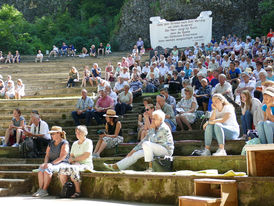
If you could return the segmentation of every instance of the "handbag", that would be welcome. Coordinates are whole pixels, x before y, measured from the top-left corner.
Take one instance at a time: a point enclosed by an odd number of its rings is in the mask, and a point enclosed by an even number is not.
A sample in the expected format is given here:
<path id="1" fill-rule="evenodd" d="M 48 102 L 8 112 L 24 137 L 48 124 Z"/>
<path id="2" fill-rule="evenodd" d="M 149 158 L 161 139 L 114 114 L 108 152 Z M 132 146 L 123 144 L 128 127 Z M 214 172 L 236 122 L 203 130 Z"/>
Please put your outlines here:
<path id="1" fill-rule="evenodd" d="M 68 182 L 65 183 L 62 189 L 60 196 L 62 198 L 70 198 L 75 192 L 75 186 L 73 182 L 68 181 Z"/>
<path id="2" fill-rule="evenodd" d="M 173 169 L 173 158 L 169 156 L 165 156 L 164 158 L 156 157 L 152 162 L 152 168 L 153 172 L 171 172 Z"/>
<path id="3" fill-rule="evenodd" d="M 35 152 L 35 145 L 32 137 L 26 137 L 24 141 L 23 141 L 19 147 L 19 152 L 23 158 L 36 158 L 37 156 Z"/>

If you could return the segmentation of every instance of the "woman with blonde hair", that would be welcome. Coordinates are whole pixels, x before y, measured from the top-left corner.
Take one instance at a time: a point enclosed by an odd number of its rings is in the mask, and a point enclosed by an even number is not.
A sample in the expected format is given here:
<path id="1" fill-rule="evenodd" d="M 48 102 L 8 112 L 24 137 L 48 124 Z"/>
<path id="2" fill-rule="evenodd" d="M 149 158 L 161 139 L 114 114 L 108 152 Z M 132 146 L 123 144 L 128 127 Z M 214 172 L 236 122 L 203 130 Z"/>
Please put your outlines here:
<path id="1" fill-rule="evenodd" d="M 59 172 L 60 168 L 64 167 L 64 165 L 68 164 L 69 158 L 69 144 L 67 140 L 66 139 L 66 135 L 65 131 L 62 130 L 62 127 L 57 126 L 53 126 L 49 132 L 51 135 L 53 141 L 51 141 L 46 150 L 46 154 L 44 159 L 44 163 L 39 166 L 38 173 L 39 189 L 32 195 L 35 197 L 43 197 L 48 196 L 48 194 L 47 189 L 50 183 L 52 176 L 53 172 Z"/>
<path id="2" fill-rule="evenodd" d="M 177 103 L 176 108 L 177 113 L 176 118 L 177 125 L 179 126 L 181 130 L 184 130 L 183 124 L 185 124 L 188 128 L 188 130 L 192 130 L 191 124 L 194 123 L 194 122 L 196 118 L 196 113 L 195 113 L 198 108 L 198 104 L 196 99 L 193 95 L 193 88 L 190 86 L 186 86 L 185 91 L 184 89 L 185 95 L 186 96 L 182 98 L 181 101 Z"/>
<path id="3" fill-rule="evenodd" d="M 67 85 L 67 88 L 72 87 L 76 86 L 75 85 L 75 82 L 79 82 L 79 74 L 76 68 L 74 67 L 72 67 L 69 73 Z"/>
<path id="4" fill-rule="evenodd" d="M 273 144 L 274 124 L 274 88 L 272 87 L 267 87 L 263 93 L 264 103 L 264 104 L 262 107 L 263 112 L 264 116 L 264 120 L 258 123 L 258 125 L 257 129 L 260 140 L 262 144 Z"/>
<path id="5" fill-rule="evenodd" d="M 22 96 L 25 96 L 25 86 L 20 78 L 19 80 L 18 78 L 17 83 L 15 90 L 15 99 L 21 99 Z"/>
<path id="6" fill-rule="evenodd" d="M 225 143 L 225 139 L 228 140 L 234 140 L 238 138 L 239 134 L 239 126 L 237 122 L 235 111 L 233 105 L 229 103 L 225 97 L 221 94 L 218 93 L 213 95 L 212 100 L 212 112 L 209 120 L 203 125 L 203 129 L 205 129 L 205 150 L 200 154 L 203 156 L 211 156 L 210 147 L 213 138 L 216 138 L 219 146 L 219 148 L 216 153 L 213 154 L 213 156 L 227 156 L 226 152 L 224 148 Z"/>
<path id="7" fill-rule="evenodd" d="M 240 95 L 241 99 L 241 113 L 242 111 L 241 119 L 241 123 L 243 131 L 243 134 L 242 139 L 246 139 L 247 137 L 247 132 L 252 129 L 252 125 L 253 123 L 256 129 L 257 126 L 259 121 L 263 121 L 263 113 L 262 108 L 261 110 L 262 105 L 259 99 L 255 98 L 253 98 L 248 90 L 243 90 Z"/>
<path id="8" fill-rule="evenodd" d="M 84 67 L 83 75 L 81 87 L 86 87 L 86 82 L 89 81 L 90 75 L 90 71 L 88 66 L 87 65 L 85 66 Z M 89 83 L 94 83 L 92 81 Z M 93 84 L 90 85 L 93 86 Z"/>

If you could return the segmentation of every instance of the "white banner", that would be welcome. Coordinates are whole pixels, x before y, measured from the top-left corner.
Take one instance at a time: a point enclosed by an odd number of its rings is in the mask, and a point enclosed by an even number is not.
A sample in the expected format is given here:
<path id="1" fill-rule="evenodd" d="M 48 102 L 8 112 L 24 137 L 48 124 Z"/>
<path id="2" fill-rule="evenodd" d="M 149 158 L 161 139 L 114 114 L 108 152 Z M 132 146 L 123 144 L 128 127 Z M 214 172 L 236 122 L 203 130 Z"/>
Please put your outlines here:
<path id="1" fill-rule="evenodd" d="M 167 21 L 158 17 L 151 17 L 150 20 L 153 24 L 150 24 L 150 39 L 152 48 L 154 49 L 158 46 L 165 48 L 173 48 L 173 46 L 177 46 L 179 48 L 185 47 L 194 46 L 195 42 L 198 42 L 198 44 L 204 43 L 206 44 L 210 42 L 212 37 L 212 17 L 209 16 L 213 13 L 210 11 L 203 11 L 198 18 L 194 19 L 185 20 L 179 21 Z"/>

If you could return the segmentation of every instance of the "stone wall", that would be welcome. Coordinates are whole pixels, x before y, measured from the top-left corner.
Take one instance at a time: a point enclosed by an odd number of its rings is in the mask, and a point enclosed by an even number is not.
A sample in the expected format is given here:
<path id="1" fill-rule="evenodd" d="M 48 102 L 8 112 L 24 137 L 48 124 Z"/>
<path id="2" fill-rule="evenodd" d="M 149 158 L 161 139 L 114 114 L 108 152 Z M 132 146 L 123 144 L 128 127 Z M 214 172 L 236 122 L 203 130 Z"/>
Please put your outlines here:
<path id="1" fill-rule="evenodd" d="M 65 10 L 70 1 L 58 0 L 8 0 L 1 0 L 0 3 L 0 7 L 4 4 L 12 5 L 21 12 L 23 13 L 25 19 L 31 22 L 36 19 L 34 18 L 36 17 L 41 17 L 47 15 L 52 15 L 58 12 L 58 11 L 62 11 Z"/>
<path id="2" fill-rule="evenodd" d="M 120 30 L 116 37 L 115 37 L 118 42 L 124 42 L 120 44 L 120 50 L 130 50 L 137 40 L 139 36 L 143 38 L 147 48 L 149 45 L 149 25 L 150 23 L 149 18 L 153 16 L 159 16 L 169 21 L 190 19 L 197 18 L 201 11 L 210 10 L 212 11 L 213 21 L 212 36 L 218 39 L 223 35 L 226 35 L 230 33 L 239 35 L 240 36 L 244 36 L 248 34 L 248 22 L 256 18 L 258 11 L 258 4 L 261 0 L 171 0 L 128 0 L 122 8 L 120 23 Z"/>

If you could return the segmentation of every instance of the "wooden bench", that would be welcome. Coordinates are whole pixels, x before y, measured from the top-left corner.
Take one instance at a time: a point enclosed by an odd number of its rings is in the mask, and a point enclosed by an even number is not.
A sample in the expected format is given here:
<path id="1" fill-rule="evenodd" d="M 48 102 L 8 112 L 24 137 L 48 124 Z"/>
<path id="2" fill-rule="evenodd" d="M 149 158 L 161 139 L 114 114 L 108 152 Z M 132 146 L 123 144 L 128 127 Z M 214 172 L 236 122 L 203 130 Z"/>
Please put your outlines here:
<path id="1" fill-rule="evenodd" d="M 245 146 L 247 154 L 246 153 L 247 163 L 247 172 L 249 176 L 274 176 L 274 144 L 260 144 L 256 145 L 249 145 Z"/>
<path id="2" fill-rule="evenodd" d="M 238 205 L 237 194 L 237 185 L 236 180 L 211 179 L 195 179 L 194 182 L 194 195 L 196 196 L 179 196 L 179 206 L 236 206 Z"/>

